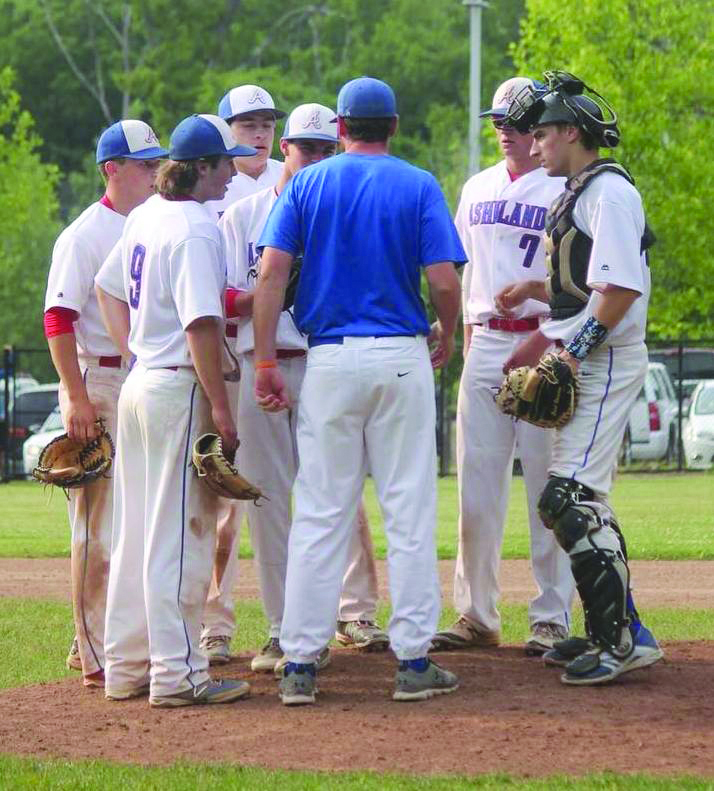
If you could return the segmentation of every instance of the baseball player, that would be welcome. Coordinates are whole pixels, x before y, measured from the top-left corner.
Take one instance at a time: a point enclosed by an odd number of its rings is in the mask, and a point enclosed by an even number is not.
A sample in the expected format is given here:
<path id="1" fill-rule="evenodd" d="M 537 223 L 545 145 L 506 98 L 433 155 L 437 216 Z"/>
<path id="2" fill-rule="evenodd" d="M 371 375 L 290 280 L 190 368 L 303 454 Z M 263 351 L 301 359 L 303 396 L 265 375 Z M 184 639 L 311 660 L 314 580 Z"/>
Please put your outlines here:
<path id="1" fill-rule="evenodd" d="M 209 201 L 205 204 L 217 221 L 231 204 L 255 193 L 274 187 L 280 178 L 283 168 L 282 163 L 270 158 L 274 139 L 276 120 L 287 115 L 284 111 L 276 109 L 271 95 L 261 87 L 253 85 L 243 85 L 230 90 L 219 102 L 217 114 L 229 124 L 236 143 L 254 147 L 257 153 L 253 156 L 236 158 L 236 173 L 228 186 L 225 197 L 218 201 Z M 230 643 L 236 627 L 233 594 L 238 572 L 237 540 L 244 513 L 245 503 L 235 500 L 219 499 L 214 568 L 203 618 L 204 622 L 201 638 L 201 646 L 208 656 L 210 664 L 225 664 L 231 660 Z M 230 402 L 236 416 L 240 384 L 236 382 L 227 384 Z M 232 322 L 226 322 L 225 330 L 230 343 L 234 343 L 238 327 Z"/>
<path id="2" fill-rule="evenodd" d="M 528 653 L 541 653 L 553 647 L 553 641 L 567 638 L 574 583 L 567 556 L 538 517 L 537 499 L 546 482 L 553 432 L 502 415 L 492 397 L 503 377 L 502 366 L 522 339 L 537 327 L 548 309 L 543 304 L 531 299 L 508 317 L 501 315 L 494 304 L 494 296 L 507 283 L 545 276 L 545 254 L 542 239 L 546 210 L 563 189 L 563 179 L 549 178 L 530 153 L 532 138 L 504 124 L 503 117 L 515 93 L 533 81 L 517 76 L 502 83 L 495 92 L 491 108 L 480 115 L 491 117 L 504 160 L 470 178 L 463 188 L 455 222 L 469 259 L 462 278 L 465 363 L 460 385 L 457 409 L 457 470 L 459 486 L 459 541 L 454 583 L 454 605 L 459 617 L 452 627 L 435 635 L 434 650 L 500 644 L 500 615 L 497 609 L 500 559 L 515 447 L 519 450 L 527 492 L 531 549 L 531 563 L 539 594 L 529 604 L 530 635 L 525 645 Z"/>
<path id="3" fill-rule="evenodd" d="M 262 87 L 254 85 L 241 85 L 228 92 L 221 100 L 218 107 L 218 115 L 227 122 L 237 143 L 255 148 L 257 153 L 251 157 L 240 158 L 236 163 L 236 174 L 229 184 L 225 197 L 218 201 L 209 201 L 207 207 L 218 219 L 228 207 L 237 201 L 276 184 L 283 170 L 281 162 L 270 157 L 274 140 L 276 121 L 286 116 L 286 112 L 276 108 L 272 96 Z"/>
<path id="4" fill-rule="evenodd" d="M 278 184 L 232 204 L 218 222 L 225 239 L 230 284 L 235 286 L 231 311 L 240 316 L 237 332 L 236 350 L 241 358 L 242 379 L 239 394 L 237 422 L 240 429 L 241 443 L 237 456 L 239 469 L 267 495 L 268 501 L 257 507 L 248 506 L 248 518 L 258 571 L 262 599 L 270 627 L 268 641 L 250 665 L 254 671 L 272 671 L 283 656 L 278 640 L 283 611 L 292 489 L 298 465 L 296 449 L 296 415 L 292 410 L 270 415 L 259 408 L 254 398 L 254 345 L 252 319 L 253 295 L 259 268 L 256 246 L 275 201 L 297 171 L 335 154 L 338 142 L 336 118 L 333 111 L 320 104 L 304 104 L 292 110 L 279 145 L 285 161 Z M 388 637 L 376 624 L 377 583 L 369 527 L 364 510 L 361 506 L 358 521 L 351 544 L 349 573 L 341 604 L 337 636 L 342 643 L 372 650 L 388 648 Z M 293 393 L 299 393 L 305 370 L 307 340 L 297 328 L 291 310 L 284 310 L 279 319 L 276 359 Z M 320 653 L 318 664 L 322 670 L 329 660 L 329 648 Z M 204 622 L 211 635 L 208 606 Z M 226 628 L 221 623 L 213 629 Z"/>
<path id="5" fill-rule="evenodd" d="M 302 252 L 303 263 L 295 301 L 296 326 L 308 337 L 308 359 L 298 403 L 297 443 L 300 463 L 294 490 L 295 514 L 290 532 L 285 605 L 279 641 L 286 658 L 279 694 L 285 706 L 315 702 L 315 660 L 332 634 L 350 537 L 367 468 L 371 471 L 383 511 L 388 543 L 389 580 L 393 612 L 389 628 L 390 644 L 399 661 L 394 700 L 417 700 L 456 690 L 458 678 L 426 657 L 438 620 L 440 601 L 434 538 L 436 499 L 435 400 L 428 340 L 433 344 L 431 363 L 442 366 L 453 352 L 460 288 L 453 262 L 462 263 L 466 259 L 440 189 L 433 176 L 387 154 L 390 138 L 396 131 L 398 119 L 393 89 L 380 80 L 363 77 L 343 85 L 338 97 L 338 131 L 346 152 L 297 172 L 278 198 L 258 245 L 264 250 L 254 307 L 256 399 L 267 412 L 290 407 L 292 383 L 283 375 L 276 356 L 276 335 L 291 261 Z M 425 271 L 438 320 L 430 330 L 420 294 L 421 268 Z"/>
<path id="6" fill-rule="evenodd" d="M 111 296 L 128 302 L 130 315 L 129 349 L 137 359 L 121 390 L 115 476 L 115 509 L 105 637 L 107 699 L 127 699 L 150 691 L 150 706 L 165 707 L 232 702 L 248 694 L 250 685 L 240 681 L 211 681 L 207 657 L 199 648 L 200 624 L 213 562 L 217 499 L 189 469 L 192 445 L 201 434 L 217 429 L 228 452 L 236 446 L 236 432 L 222 370 L 224 322 L 225 259 L 221 235 L 204 205 L 208 199 L 221 199 L 234 172 L 232 157 L 254 155 L 255 149 L 235 144 L 226 122 L 214 115 L 193 115 L 183 120 L 171 135 L 169 159 L 158 171 L 157 194 L 130 215 L 120 241 L 96 277 L 97 285 Z M 116 282 L 117 260 L 122 281 Z"/>
<path id="7" fill-rule="evenodd" d="M 562 347 L 561 356 L 580 377 L 580 396 L 573 419 L 556 431 L 548 481 L 537 503 L 541 517 L 569 556 L 583 605 L 592 648 L 568 663 L 561 681 L 575 685 L 604 684 L 627 672 L 653 664 L 664 655 L 650 631 L 640 622 L 629 588 L 629 572 L 623 538 L 607 499 L 612 483 L 612 473 L 632 405 L 644 381 L 648 359 L 644 340 L 651 279 L 646 252 L 653 240 L 645 221 L 641 198 L 629 173 L 612 159 L 599 159 L 599 147 L 615 148 L 620 138 L 616 115 L 607 102 L 576 78 L 563 72 L 546 72 L 547 90 L 539 91 L 528 85 L 515 96 L 506 120 L 523 130 L 530 129 L 533 135 L 532 151 L 550 177 L 567 177 L 565 190 L 551 207 L 546 220 L 548 278 L 507 285 L 496 297 L 496 305 L 507 315 L 531 298 L 550 305 L 550 319 L 539 327 L 536 336 L 506 362 L 506 369 L 528 361 L 535 347 L 554 341 Z"/>
<path id="8" fill-rule="evenodd" d="M 112 125 L 101 134 L 97 145 L 96 160 L 106 187 L 104 196 L 90 206 L 61 233 L 54 246 L 46 293 L 44 319 L 45 331 L 52 359 L 60 379 L 59 398 L 64 427 L 71 438 L 85 441 L 96 436 L 96 419 L 101 418 L 112 437 L 116 436 L 118 396 L 127 371 L 122 356 L 103 325 L 93 286 L 97 271 L 121 235 L 127 214 L 152 194 L 159 158 L 166 155 L 152 129 L 140 120 L 123 120 Z M 96 687 L 104 686 L 104 625 L 108 568 L 111 541 L 113 497 L 111 479 L 105 478 L 69 493 L 68 509 L 72 535 L 71 550 L 72 597 L 76 637 L 67 660 L 68 666 L 82 671 L 85 686 Z"/>

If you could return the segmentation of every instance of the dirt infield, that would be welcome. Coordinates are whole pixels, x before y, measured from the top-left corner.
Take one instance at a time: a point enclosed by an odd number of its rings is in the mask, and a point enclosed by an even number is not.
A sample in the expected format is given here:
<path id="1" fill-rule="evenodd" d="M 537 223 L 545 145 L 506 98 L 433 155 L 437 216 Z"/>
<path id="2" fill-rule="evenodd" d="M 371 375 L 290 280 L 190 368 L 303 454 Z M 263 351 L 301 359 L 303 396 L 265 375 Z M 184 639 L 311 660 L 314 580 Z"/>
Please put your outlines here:
<path id="1" fill-rule="evenodd" d="M 714 607 L 714 561 L 635 561 L 631 562 L 632 578 L 638 604 L 644 609 L 648 607 L 680 607 L 705 609 Z M 69 558 L 33 559 L 0 558 L 0 596 L 47 598 L 70 601 Z M 501 568 L 502 600 L 514 603 L 524 603 L 536 593 L 528 560 L 505 560 Z M 239 579 L 234 591 L 236 598 L 259 599 L 258 585 L 253 562 L 247 560 L 240 563 Z M 451 602 L 454 560 L 439 561 L 442 590 L 445 602 Z M 380 596 L 383 600 L 388 597 L 386 567 L 385 561 L 377 561 Z"/>
<path id="2" fill-rule="evenodd" d="M 558 683 L 558 670 L 545 668 L 539 660 L 525 658 L 520 649 L 508 648 L 443 654 L 443 664 L 461 675 L 461 688 L 457 693 L 417 704 L 396 704 L 389 700 L 395 666 L 389 655 L 363 655 L 336 649 L 332 664 L 321 676 L 317 705 L 290 710 L 279 704 L 273 677 L 248 673 L 248 657 L 240 656 L 222 670 L 220 675 L 247 678 L 254 685 L 252 698 L 232 705 L 172 710 L 150 710 L 146 699 L 109 703 L 99 691 L 84 690 L 78 679 L 10 690 L 0 694 L 0 742 L 3 752 L 67 759 L 101 759 L 163 765 L 174 761 L 223 762 L 283 769 L 365 769 L 400 772 L 473 774 L 500 771 L 529 776 L 600 771 L 714 774 L 714 753 L 711 749 L 714 721 L 714 703 L 710 688 L 714 673 L 714 645 L 707 643 L 666 644 L 667 661 L 625 677 L 605 688 L 573 689 Z"/>
<path id="3" fill-rule="evenodd" d="M 666 661 L 601 688 L 570 688 L 558 682 L 559 670 L 544 667 L 540 660 L 526 658 L 520 647 L 440 654 L 443 665 L 459 674 L 462 686 L 457 693 L 418 704 L 397 704 L 390 701 L 395 665 L 392 655 L 367 655 L 335 648 L 331 666 L 320 675 L 317 705 L 290 710 L 280 705 L 273 676 L 250 673 L 248 655 L 238 656 L 215 675 L 250 680 L 252 697 L 233 705 L 160 711 L 150 709 L 146 698 L 119 703 L 106 702 L 101 691 L 84 689 L 78 675 L 72 679 L 0 692 L 0 752 L 68 760 L 99 759 L 146 764 L 167 764 L 175 761 L 222 762 L 281 769 L 362 769 L 416 773 L 478 774 L 499 771 L 524 776 L 579 774 L 603 770 L 714 776 L 714 696 L 714 642 L 665 643 Z M 714 601 L 714 562 L 636 562 L 632 563 L 638 601 L 644 606 L 711 608 Z M 0 560 L 0 596 L 31 596 L 69 601 L 69 560 Z M 524 603 L 534 593 L 527 561 L 505 561 L 501 579 L 504 600 Z M 235 596 L 257 599 L 258 591 L 252 563 L 244 562 Z M 453 560 L 439 563 L 445 600 L 449 602 Z M 387 596 L 384 562 L 378 568 L 382 596 Z"/>

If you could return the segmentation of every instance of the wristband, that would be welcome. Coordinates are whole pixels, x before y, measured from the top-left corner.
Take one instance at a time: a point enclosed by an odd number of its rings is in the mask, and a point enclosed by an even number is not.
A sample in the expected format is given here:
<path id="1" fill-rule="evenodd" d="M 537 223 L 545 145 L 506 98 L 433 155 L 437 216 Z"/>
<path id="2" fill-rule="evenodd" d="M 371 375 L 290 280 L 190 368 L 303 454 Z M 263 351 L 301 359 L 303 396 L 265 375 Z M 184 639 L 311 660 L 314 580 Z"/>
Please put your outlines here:
<path id="1" fill-rule="evenodd" d="M 582 327 L 570 342 L 565 346 L 565 350 L 574 358 L 580 361 L 584 360 L 587 356 L 603 342 L 608 333 L 608 329 L 598 320 L 594 316 L 590 316 Z"/>
<path id="2" fill-rule="evenodd" d="M 277 362 L 274 358 L 269 360 L 265 360 L 257 361 L 254 366 L 256 370 L 271 369 L 277 367 Z"/>

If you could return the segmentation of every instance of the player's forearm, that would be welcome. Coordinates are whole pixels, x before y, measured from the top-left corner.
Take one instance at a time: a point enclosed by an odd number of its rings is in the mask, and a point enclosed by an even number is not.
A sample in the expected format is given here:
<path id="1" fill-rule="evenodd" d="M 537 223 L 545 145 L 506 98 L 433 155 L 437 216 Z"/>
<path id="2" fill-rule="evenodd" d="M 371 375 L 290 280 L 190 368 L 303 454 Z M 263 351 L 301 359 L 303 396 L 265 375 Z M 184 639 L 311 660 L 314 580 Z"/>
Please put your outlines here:
<path id="1" fill-rule="evenodd" d="M 245 291 L 232 288 L 227 288 L 225 298 L 225 309 L 227 318 L 248 317 L 253 314 L 253 310 L 254 292 Z"/>
<path id="2" fill-rule="evenodd" d="M 473 324 L 463 324 L 464 331 L 464 335 L 463 346 L 464 358 L 466 356 L 470 347 L 473 333 Z"/>
<path id="3" fill-rule="evenodd" d="M 549 298 L 546 290 L 544 281 L 536 280 L 528 281 L 528 297 L 544 303 L 549 303 Z"/>
<path id="4" fill-rule="evenodd" d="M 619 323 L 640 294 L 636 291 L 612 285 L 608 285 L 600 295 L 595 305 L 593 312 L 594 317 L 609 330 L 614 329 Z"/>
<path id="5" fill-rule="evenodd" d="M 461 289 L 459 280 L 453 265 L 449 263 L 432 265 L 427 270 L 427 276 L 429 284 L 430 299 L 444 334 L 450 337 L 454 335 L 456 328 L 461 306 Z"/>
<path id="6" fill-rule="evenodd" d="M 266 248 L 262 257 L 260 273 L 253 303 L 253 319 L 255 343 L 254 357 L 256 362 L 275 359 L 275 339 L 278 322 L 284 299 L 285 290 L 293 257 L 289 253 L 273 248 Z"/>
<path id="7" fill-rule="evenodd" d="M 223 375 L 222 364 L 223 342 L 221 334 L 221 323 L 214 317 L 206 317 L 195 320 L 185 331 L 191 357 L 199 380 L 213 408 L 224 410 L 229 409 L 229 401 Z"/>
<path id="8" fill-rule="evenodd" d="M 128 345 L 128 341 L 130 329 L 129 307 L 127 303 L 109 294 L 96 284 L 95 289 L 104 325 L 122 357 L 127 361 L 132 357 Z"/>
<path id="9" fill-rule="evenodd" d="M 52 361 L 70 400 L 74 401 L 81 400 L 88 400 L 87 391 L 79 365 L 75 335 L 71 332 L 47 338 Z"/>

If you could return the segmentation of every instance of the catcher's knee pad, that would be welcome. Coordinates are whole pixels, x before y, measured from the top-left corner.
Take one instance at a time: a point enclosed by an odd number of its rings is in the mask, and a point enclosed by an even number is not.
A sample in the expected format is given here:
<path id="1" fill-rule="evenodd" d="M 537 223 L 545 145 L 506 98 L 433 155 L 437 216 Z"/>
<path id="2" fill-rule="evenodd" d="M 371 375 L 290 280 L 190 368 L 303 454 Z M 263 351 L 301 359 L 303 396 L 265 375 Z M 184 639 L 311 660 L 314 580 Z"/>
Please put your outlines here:
<path id="1" fill-rule="evenodd" d="M 598 548 L 589 535 L 591 550 L 571 554 L 571 568 L 583 605 L 589 636 L 593 642 L 620 658 L 626 657 L 632 652 L 634 645 L 629 628 L 629 619 L 627 613 L 627 594 L 629 587 L 629 572 L 626 562 L 620 553 Z"/>
<path id="2" fill-rule="evenodd" d="M 568 479 L 556 476 L 550 476 L 540 496 L 538 504 L 538 512 L 541 519 L 547 528 L 553 529 L 557 520 L 564 514 L 566 510 L 577 504 L 582 500 L 591 500 L 595 497 L 592 490 L 572 479 Z"/>

